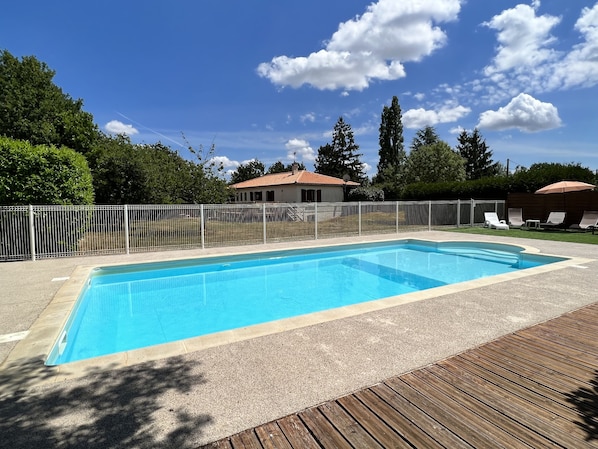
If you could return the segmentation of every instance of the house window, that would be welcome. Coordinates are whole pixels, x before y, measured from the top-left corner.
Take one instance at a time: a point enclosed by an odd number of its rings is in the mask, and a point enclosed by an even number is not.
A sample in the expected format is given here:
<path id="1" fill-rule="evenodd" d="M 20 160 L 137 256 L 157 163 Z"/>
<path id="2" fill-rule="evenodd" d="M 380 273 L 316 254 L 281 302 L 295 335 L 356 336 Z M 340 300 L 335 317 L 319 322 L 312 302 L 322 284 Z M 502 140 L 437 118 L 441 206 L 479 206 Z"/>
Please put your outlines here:
<path id="1" fill-rule="evenodd" d="M 255 192 L 254 196 L 254 200 L 257 201 L 262 201 L 262 193 L 260 190 L 259 192 Z"/>
<path id="2" fill-rule="evenodd" d="M 301 201 L 304 202 L 321 202 L 322 200 L 321 191 L 319 188 L 318 190 L 312 189 L 302 189 L 301 192 Z"/>
<path id="3" fill-rule="evenodd" d="M 274 191 L 267 191 L 266 194 L 266 201 L 271 202 L 275 201 L 274 200 Z"/>

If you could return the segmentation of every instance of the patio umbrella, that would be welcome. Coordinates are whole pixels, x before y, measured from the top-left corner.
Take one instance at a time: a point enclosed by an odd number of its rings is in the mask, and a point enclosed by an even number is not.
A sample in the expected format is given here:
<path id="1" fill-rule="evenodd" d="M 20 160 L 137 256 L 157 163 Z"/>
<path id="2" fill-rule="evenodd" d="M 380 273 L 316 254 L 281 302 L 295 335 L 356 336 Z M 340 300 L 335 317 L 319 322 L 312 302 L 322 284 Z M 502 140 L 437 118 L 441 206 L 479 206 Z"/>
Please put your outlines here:
<path id="1" fill-rule="evenodd" d="M 568 192 L 590 190 L 595 188 L 595 185 L 577 181 L 561 181 L 546 186 L 539 189 L 534 193 L 539 194 L 564 193 Z"/>
<path id="2" fill-rule="evenodd" d="M 560 181 L 543 187 L 535 191 L 536 194 L 546 194 L 563 193 L 563 208 L 566 212 L 566 204 L 565 193 L 570 192 L 590 190 L 595 188 L 595 185 L 583 182 L 575 181 Z"/>

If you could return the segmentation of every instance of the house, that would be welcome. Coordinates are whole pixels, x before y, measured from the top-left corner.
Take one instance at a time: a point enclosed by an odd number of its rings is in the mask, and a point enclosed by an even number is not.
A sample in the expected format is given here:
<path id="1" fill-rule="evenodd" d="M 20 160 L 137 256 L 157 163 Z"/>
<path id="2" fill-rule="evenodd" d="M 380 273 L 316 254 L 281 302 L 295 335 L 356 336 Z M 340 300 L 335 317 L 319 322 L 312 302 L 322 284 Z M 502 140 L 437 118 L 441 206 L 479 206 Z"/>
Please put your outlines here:
<path id="1" fill-rule="evenodd" d="M 298 170 L 297 164 L 293 164 L 293 171 L 287 172 L 270 174 L 231 185 L 236 190 L 235 201 L 240 203 L 253 202 L 279 202 L 290 203 L 313 202 L 343 202 L 346 189 L 360 186 L 357 182 L 349 181 L 325 175 L 310 172 L 306 170 Z"/>

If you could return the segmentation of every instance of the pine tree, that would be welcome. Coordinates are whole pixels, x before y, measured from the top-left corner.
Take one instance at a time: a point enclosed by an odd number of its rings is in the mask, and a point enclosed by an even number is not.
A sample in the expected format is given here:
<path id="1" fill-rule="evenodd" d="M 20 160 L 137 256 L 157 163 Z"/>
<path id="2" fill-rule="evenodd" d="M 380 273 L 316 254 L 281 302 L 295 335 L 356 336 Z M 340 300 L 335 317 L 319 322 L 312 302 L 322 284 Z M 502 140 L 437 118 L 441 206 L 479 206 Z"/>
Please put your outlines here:
<path id="1" fill-rule="evenodd" d="M 361 154 L 357 153 L 359 146 L 355 143 L 353 133 L 351 126 L 340 117 L 334 127 L 333 134 L 332 143 L 321 146 L 318 150 L 318 155 L 315 162 L 315 172 L 343 179 L 346 175 L 351 180 L 357 182 L 362 182 L 367 179 L 363 165 L 360 161 Z"/>
<path id="2" fill-rule="evenodd" d="M 494 163 L 492 159 L 492 152 L 488 147 L 485 141 L 480 134 L 477 128 L 470 134 L 464 130 L 458 137 L 459 144 L 456 149 L 465 160 L 466 179 L 472 180 L 495 176 L 498 174 L 499 168 L 498 163 Z"/>
<path id="3" fill-rule="evenodd" d="M 379 162 L 377 168 L 376 182 L 381 183 L 399 181 L 395 178 L 401 178 L 406 160 L 406 154 L 404 148 L 402 117 L 400 105 L 397 97 L 393 96 L 390 107 L 384 106 L 381 116 L 381 122 L 379 130 Z"/>
<path id="4" fill-rule="evenodd" d="M 426 126 L 418 131 L 413 139 L 410 147 L 411 151 L 416 150 L 423 146 L 429 146 L 439 142 L 440 140 L 438 136 L 434 127 L 430 126 Z"/>

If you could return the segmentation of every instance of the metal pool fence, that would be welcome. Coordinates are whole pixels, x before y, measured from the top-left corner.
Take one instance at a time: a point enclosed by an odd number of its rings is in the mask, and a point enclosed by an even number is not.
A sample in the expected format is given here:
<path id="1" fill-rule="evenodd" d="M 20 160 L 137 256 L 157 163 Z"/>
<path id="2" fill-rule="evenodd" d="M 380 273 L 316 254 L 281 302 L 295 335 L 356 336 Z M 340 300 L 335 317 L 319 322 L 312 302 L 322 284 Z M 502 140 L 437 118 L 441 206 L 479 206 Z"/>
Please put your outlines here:
<path id="1" fill-rule="evenodd" d="M 493 211 L 504 216 L 504 201 L 473 200 L 467 201 L 454 201 L 396 202 L 284 203 L 205 205 L 125 205 L 45 206 L 0 206 L 0 261 L 27 260 L 62 257 L 114 254 L 269 243 L 276 242 L 425 230 L 442 227 L 476 226 L 484 222 L 484 212 Z"/>

